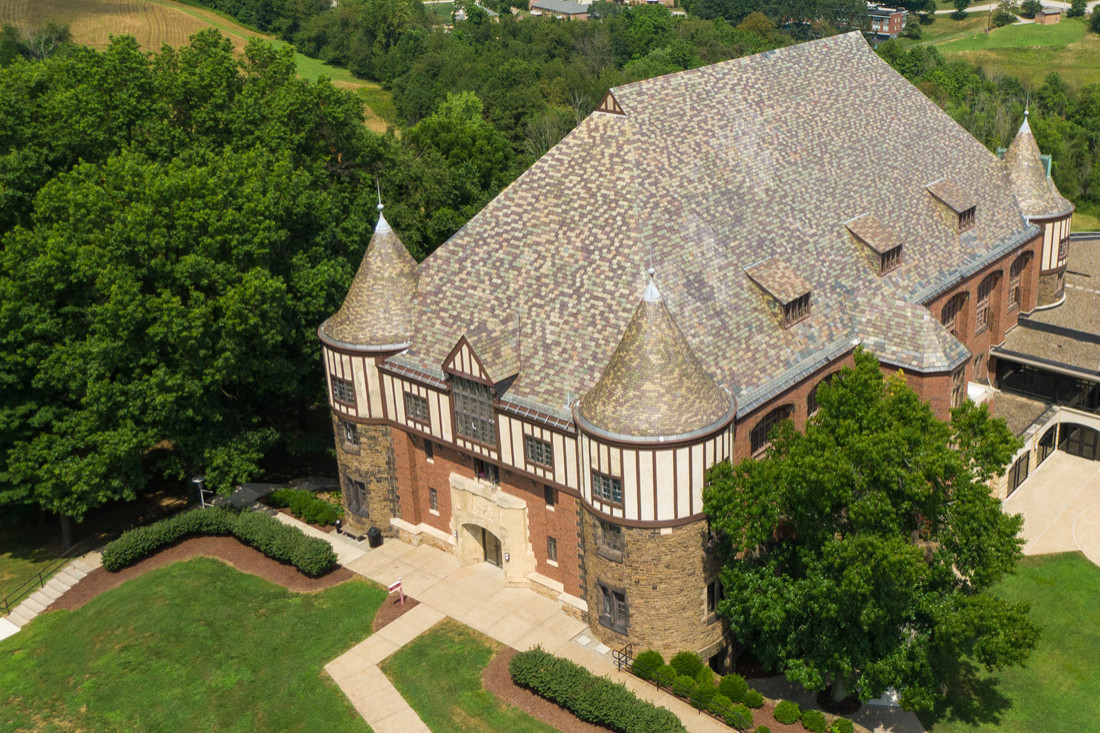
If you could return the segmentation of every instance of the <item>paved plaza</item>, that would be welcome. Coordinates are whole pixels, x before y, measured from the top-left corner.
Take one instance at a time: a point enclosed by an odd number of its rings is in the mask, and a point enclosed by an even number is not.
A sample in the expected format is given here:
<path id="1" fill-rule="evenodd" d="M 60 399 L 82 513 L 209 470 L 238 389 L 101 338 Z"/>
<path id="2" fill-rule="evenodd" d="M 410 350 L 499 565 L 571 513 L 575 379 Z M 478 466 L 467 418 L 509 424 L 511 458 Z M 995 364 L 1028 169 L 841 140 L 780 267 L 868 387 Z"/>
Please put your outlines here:
<path id="1" fill-rule="evenodd" d="M 1007 513 L 1022 513 L 1024 517 L 1022 536 L 1025 540 L 1024 553 L 1030 555 L 1075 551 L 1080 551 L 1095 564 L 1100 565 L 1100 462 L 1074 456 L 1055 450 L 1002 505 Z"/>

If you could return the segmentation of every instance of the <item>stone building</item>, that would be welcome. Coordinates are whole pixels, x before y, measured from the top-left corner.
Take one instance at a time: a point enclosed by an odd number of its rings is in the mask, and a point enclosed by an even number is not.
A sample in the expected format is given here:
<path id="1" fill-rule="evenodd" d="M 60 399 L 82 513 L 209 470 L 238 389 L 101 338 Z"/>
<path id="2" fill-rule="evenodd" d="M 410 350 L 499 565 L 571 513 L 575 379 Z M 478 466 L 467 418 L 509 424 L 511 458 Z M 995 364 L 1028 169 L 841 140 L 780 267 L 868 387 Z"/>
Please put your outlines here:
<path id="1" fill-rule="evenodd" d="M 721 594 L 702 502 L 705 470 L 717 462 L 758 456 L 767 449 L 769 428 L 789 417 L 799 428 L 816 409 L 816 387 L 848 364 L 858 344 L 872 351 L 888 370 L 900 370 L 941 417 L 989 377 L 987 354 L 1037 303 L 1045 230 L 1022 213 L 1010 170 L 1031 152 L 1018 150 L 1000 161 L 874 54 L 857 32 L 611 89 L 597 109 L 425 261 L 416 266 L 382 215 L 342 308 L 319 328 L 349 523 L 445 548 L 465 562 L 496 563 L 509 584 L 540 590 L 583 618 L 606 645 L 722 655 L 726 641 L 714 608 Z M 1045 226 L 1053 210 L 1030 211 Z"/>

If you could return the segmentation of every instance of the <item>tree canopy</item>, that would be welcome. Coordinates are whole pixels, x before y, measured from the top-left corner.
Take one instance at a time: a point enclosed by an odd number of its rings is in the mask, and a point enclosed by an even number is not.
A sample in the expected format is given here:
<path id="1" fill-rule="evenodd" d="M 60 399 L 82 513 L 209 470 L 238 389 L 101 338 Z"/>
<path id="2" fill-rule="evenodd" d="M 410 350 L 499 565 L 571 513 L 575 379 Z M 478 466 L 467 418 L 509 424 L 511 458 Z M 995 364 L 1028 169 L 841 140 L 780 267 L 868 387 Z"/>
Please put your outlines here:
<path id="1" fill-rule="evenodd" d="M 880 695 L 890 685 L 900 690 L 906 708 L 926 708 L 966 671 L 969 657 L 991 669 L 1022 662 L 1038 641 L 1025 606 L 1005 602 L 989 591 L 1021 558 L 1020 516 L 1005 516 L 985 481 L 1002 471 L 1019 444 L 1001 420 L 991 420 L 986 408 L 969 402 L 953 411 L 951 422 L 939 421 L 899 375 L 884 377 L 873 355 L 857 350 L 854 365 L 817 390 L 819 409 L 800 434 L 787 422 L 776 428 L 766 458 L 716 466 L 709 471 L 703 505 L 724 557 L 722 612 L 739 643 L 811 691 L 831 687 L 838 700 L 852 690 L 864 701 Z"/>

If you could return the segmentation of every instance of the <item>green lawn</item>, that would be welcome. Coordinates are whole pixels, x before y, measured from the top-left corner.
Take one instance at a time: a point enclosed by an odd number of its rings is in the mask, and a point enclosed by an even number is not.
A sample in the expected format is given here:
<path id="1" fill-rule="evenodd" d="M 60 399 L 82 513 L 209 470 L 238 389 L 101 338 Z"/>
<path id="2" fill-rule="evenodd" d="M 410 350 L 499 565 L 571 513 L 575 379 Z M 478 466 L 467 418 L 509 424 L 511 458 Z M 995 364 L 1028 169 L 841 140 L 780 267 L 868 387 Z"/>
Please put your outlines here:
<path id="1" fill-rule="evenodd" d="M 936 15 L 933 23 L 929 25 L 921 25 L 922 36 L 920 40 L 915 41 L 902 38 L 898 41 L 904 46 L 918 45 L 939 44 L 952 39 L 969 37 L 984 30 L 988 22 L 984 14 L 973 14 L 961 21 L 956 21 L 948 15 Z"/>
<path id="2" fill-rule="evenodd" d="M 38 529 L 34 521 L 22 523 L 0 523 L 0 598 L 4 598 L 18 587 L 54 562 L 60 550 L 57 546 L 44 545 L 42 538 L 43 532 Z"/>
<path id="3" fill-rule="evenodd" d="M 1039 645 L 1025 666 L 1004 670 L 994 675 L 981 674 L 970 696 L 963 690 L 952 690 L 947 701 L 931 714 L 921 714 L 921 722 L 933 733 L 995 732 L 1000 733 L 1077 733 L 1096 729 L 1100 713 L 1100 569 L 1078 552 L 1026 558 L 1019 565 L 1018 574 L 1002 582 L 998 592 L 1010 601 L 1026 601 L 1031 604 L 1032 616 L 1042 629 Z"/>
<path id="4" fill-rule="evenodd" d="M 438 24 L 449 25 L 453 22 L 452 14 L 454 7 L 454 2 L 447 2 L 445 3 L 433 3 L 424 5 L 425 11 L 433 24 Z"/>
<path id="5" fill-rule="evenodd" d="M 1081 232 L 1088 231 L 1093 232 L 1100 231 L 1100 216 L 1075 210 L 1072 220 L 1071 229 L 1075 232 Z"/>
<path id="6" fill-rule="evenodd" d="M 496 648 L 494 643 L 466 626 L 447 620 L 421 635 L 382 663 L 381 667 L 394 685 L 433 733 L 467 733 L 473 731 L 521 733 L 531 732 L 551 733 L 555 730 L 513 707 L 503 705 L 491 692 L 483 689 L 480 678 L 483 669 L 492 658 Z"/>
<path id="7" fill-rule="evenodd" d="M 98 597 L 76 612 L 60 611 L 42 615 L 20 633 L 0 643 L 0 730 L 166 731 L 201 730 L 234 731 L 370 731 L 335 683 L 322 675 L 323 665 L 369 634 L 374 614 L 386 592 L 357 579 L 317 593 L 296 593 L 208 558 L 198 558 L 152 571 Z"/>

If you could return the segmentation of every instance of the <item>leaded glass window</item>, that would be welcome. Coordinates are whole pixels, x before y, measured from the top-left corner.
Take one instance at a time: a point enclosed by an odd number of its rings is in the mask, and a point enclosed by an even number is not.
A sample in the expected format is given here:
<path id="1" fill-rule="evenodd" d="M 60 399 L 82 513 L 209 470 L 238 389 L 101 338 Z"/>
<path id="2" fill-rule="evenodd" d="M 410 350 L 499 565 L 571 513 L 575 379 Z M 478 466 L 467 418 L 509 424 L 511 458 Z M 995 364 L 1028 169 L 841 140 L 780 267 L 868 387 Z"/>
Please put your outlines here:
<path id="1" fill-rule="evenodd" d="M 490 386 L 452 375 L 455 425 L 457 434 L 461 437 L 467 438 L 489 446 L 496 446 L 495 418 L 493 404 L 493 392 Z"/>

